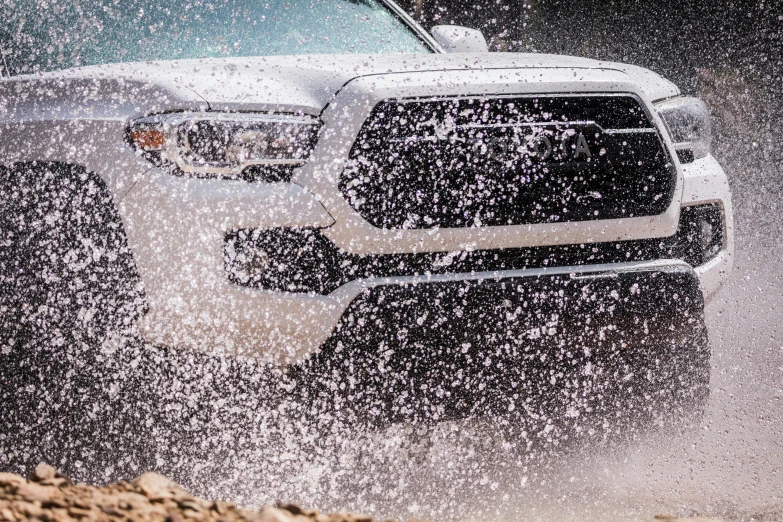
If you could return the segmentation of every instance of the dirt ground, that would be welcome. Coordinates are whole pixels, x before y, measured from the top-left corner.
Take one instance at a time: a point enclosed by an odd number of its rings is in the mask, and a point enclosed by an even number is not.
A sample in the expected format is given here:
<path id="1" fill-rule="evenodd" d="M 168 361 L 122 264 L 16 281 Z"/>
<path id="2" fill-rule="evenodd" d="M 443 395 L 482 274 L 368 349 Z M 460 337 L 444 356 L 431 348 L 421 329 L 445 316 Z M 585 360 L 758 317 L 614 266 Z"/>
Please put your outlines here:
<path id="1" fill-rule="evenodd" d="M 182 522 L 189 520 L 204 522 L 216 521 L 229 522 L 241 521 L 256 522 L 372 522 L 372 518 L 346 514 L 322 514 L 315 511 L 305 511 L 289 503 L 256 511 L 245 510 L 231 503 L 204 500 L 190 495 L 176 484 L 156 473 L 146 473 L 130 482 L 122 482 L 102 487 L 93 487 L 83 484 L 75 484 L 48 465 L 40 464 L 28 481 L 19 475 L 0 472 L 0 520 L 11 522 L 26 520 L 39 520 L 43 522 L 66 522 L 74 520 L 91 521 L 112 521 L 116 520 Z"/>
<path id="2" fill-rule="evenodd" d="M 238 521 L 259 522 L 373 522 L 373 518 L 348 513 L 324 514 L 314 511 L 308 511 L 291 504 L 266 507 L 258 511 L 245 510 L 231 503 L 205 500 L 190 495 L 175 483 L 156 473 L 146 473 L 130 482 L 122 482 L 102 487 L 94 487 L 83 484 L 76 484 L 47 464 L 40 464 L 28 480 L 16 474 L 0 473 L 0 521 L 15 522 L 25 520 L 48 522 L 90 521 L 148 521 L 183 522 L 192 520 L 202 522 L 234 522 Z M 660 513 L 652 518 L 650 522 L 711 522 L 707 519 L 680 519 Z"/>

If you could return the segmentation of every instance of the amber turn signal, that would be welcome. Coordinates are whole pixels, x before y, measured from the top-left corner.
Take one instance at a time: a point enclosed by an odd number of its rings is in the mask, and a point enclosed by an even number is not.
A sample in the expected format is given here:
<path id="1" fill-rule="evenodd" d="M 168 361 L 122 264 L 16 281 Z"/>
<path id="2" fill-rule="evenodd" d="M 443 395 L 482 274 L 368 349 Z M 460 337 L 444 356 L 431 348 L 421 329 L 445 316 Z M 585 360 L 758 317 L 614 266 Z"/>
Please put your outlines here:
<path id="1" fill-rule="evenodd" d="M 163 150 L 165 143 L 165 135 L 163 131 L 154 129 L 138 129 L 130 132 L 130 137 L 139 148 L 146 151 L 152 151 Z"/>

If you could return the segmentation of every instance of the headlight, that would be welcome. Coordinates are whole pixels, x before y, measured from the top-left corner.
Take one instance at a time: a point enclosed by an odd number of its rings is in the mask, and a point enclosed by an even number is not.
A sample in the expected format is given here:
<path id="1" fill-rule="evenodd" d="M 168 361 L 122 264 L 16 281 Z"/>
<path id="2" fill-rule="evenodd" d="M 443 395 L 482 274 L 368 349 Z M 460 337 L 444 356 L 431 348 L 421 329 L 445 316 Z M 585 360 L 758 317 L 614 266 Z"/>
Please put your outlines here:
<path id="1" fill-rule="evenodd" d="M 235 179 L 263 179 L 269 181 L 280 181 L 290 176 L 291 169 L 304 163 L 315 145 L 322 122 L 315 118 L 298 115 L 255 114 L 243 113 L 174 113 L 138 119 L 132 123 L 128 132 L 129 139 L 137 149 L 153 162 L 170 166 L 175 173 L 197 177 L 213 177 Z"/>
<path id="2" fill-rule="evenodd" d="M 679 97 L 659 103 L 655 107 L 668 129 L 669 134 L 679 157 L 681 161 L 685 162 L 704 157 L 710 153 L 711 135 L 711 120 L 709 110 L 705 103 L 699 99 L 690 97 Z"/>

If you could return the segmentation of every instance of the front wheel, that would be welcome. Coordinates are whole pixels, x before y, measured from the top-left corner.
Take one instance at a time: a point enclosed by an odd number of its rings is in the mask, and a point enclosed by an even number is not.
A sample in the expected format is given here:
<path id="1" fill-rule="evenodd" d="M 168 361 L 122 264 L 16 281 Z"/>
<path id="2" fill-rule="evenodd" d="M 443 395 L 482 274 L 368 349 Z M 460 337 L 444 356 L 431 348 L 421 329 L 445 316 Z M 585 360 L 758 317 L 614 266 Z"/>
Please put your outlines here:
<path id="1" fill-rule="evenodd" d="M 103 402 L 112 391 L 103 385 L 106 377 L 94 370 L 107 366 L 99 358 L 111 357 L 110 352 L 125 339 L 133 337 L 133 326 L 144 309 L 144 296 L 119 216 L 104 182 L 96 175 L 79 166 L 56 163 L 20 163 L 0 168 L 0 345 L 0 431 L 7 436 L 1 442 L 12 459 L 35 453 L 39 458 L 54 461 L 52 454 L 64 454 L 71 445 L 74 455 L 80 451 L 81 435 L 88 432 L 90 424 L 104 422 L 92 413 L 95 404 Z"/>
<path id="2" fill-rule="evenodd" d="M 75 342 L 100 340 L 110 333 L 128 331 L 144 310 L 144 298 L 139 279 L 121 222 L 104 182 L 96 175 L 79 166 L 56 163 L 22 163 L 0 168 L 0 232 L 3 242 L 0 251 L 0 295 L 3 311 L 1 330 L 5 347 L 49 343 L 59 346 Z"/>

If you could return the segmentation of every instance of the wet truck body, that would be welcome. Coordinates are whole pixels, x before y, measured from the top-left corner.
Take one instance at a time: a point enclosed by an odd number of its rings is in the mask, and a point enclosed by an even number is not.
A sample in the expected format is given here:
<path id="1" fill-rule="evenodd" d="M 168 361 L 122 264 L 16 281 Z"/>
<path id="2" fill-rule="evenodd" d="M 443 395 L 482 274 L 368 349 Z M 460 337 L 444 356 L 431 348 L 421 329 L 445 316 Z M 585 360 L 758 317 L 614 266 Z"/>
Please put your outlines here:
<path id="1" fill-rule="evenodd" d="M 60 271 L 77 278 L 103 263 L 115 279 L 129 276 L 138 295 L 132 327 L 148 344 L 188 351 L 252 356 L 279 367 L 317 369 L 336 378 L 333 394 L 371 402 L 399 417 L 425 403 L 434 416 L 516 411 L 550 401 L 572 418 L 597 408 L 623 409 L 629 405 L 703 403 L 709 380 L 709 351 L 702 310 L 731 269 L 733 247 L 731 199 L 725 173 L 709 151 L 709 117 L 704 106 L 652 71 L 628 65 L 552 55 L 476 52 L 473 32 L 427 35 L 392 4 L 381 4 L 421 45 L 414 53 L 266 55 L 138 60 L 13 73 L 9 64 L 0 82 L 0 143 L 6 311 L 25 307 L 8 288 L 27 265 L 62 264 Z M 30 230 L 53 229 L 69 212 L 108 216 L 98 232 L 104 240 L 77 240 L 57 254 L 56 240 L 32 245 Z M 75 317 L 72 327 L 86 328 L 108 305 L 74 298 L 61 306 Z M 81 193 L 78 207 L 51 204 L 55 186 Z M 83 286 L 112 294 L 98 270 L 83 278 Z M 127 263 L 119 275 L 110 269 L 119 260 Z M 92 230 L 85 219 L 75 232 Z"/>

